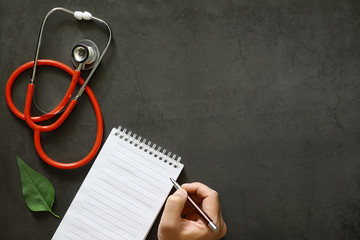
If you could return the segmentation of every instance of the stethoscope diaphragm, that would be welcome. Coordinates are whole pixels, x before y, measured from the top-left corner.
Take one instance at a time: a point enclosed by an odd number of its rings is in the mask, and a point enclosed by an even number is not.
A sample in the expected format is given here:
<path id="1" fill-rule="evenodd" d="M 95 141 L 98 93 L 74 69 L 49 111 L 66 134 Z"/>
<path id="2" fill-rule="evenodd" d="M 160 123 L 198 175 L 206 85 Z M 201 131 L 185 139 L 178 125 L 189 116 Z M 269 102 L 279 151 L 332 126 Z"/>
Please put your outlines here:
<path id="1" fill-rule="evenodd" d="M 96 44 L 92 41 L 88 39 L 83 39 L 78 42 L 75 45 L 72 51 L 72 59 L 73 63 L 76 67 L 77 68 L 81 64 L 83 64 L 81 70 L 88 70 L 94 67 L 94 66 L 96 62 L 99 58 L 100 57 L 100 53 L 98 48 Z"/>

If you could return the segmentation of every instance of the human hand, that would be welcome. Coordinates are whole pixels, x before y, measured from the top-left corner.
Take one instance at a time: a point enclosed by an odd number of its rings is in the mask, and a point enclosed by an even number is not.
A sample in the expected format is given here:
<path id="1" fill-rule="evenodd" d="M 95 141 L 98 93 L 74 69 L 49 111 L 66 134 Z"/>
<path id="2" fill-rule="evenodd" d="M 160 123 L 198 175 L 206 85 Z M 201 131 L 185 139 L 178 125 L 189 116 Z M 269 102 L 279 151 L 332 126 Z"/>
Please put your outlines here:
<path id="1" fill-rule="evenodd" d="M 173 195 L 168 197 L 160 222 L 158 230 L 158 236 L 159 240 L 217 240 L 225 236 L 227 229 L 220 210 L 220 205 L 218 195 L 218 193 L 205 185 L 201 183 L 196 182 L 194 183 L 183 184 Z M 187 198 L 187 194 L 190 194 L 192 198 L 200 207 L 214 222 L 218 226 L 218 230 L 215 232 L 209 228 L 205 222 L 200 217 L 186 202 Z"/>

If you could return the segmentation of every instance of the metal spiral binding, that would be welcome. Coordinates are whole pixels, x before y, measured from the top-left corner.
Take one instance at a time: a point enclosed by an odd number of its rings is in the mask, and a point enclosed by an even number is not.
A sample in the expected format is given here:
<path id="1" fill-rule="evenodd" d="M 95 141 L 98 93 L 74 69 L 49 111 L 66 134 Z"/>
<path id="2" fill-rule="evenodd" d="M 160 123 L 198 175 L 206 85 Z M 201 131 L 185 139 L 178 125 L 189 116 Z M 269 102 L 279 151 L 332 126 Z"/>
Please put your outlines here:
<path id="1" fill-rule="evenodd" d="M 119 126 L 116 131 L 115 135 L 132 145 L 160 160 L 163 162 L 175 167 L 176 168 L 180 162 L 181 161 L 181 157 L 176 155 L 171 152 L 161 148 L 162 147 L 158 146 L 150 141 L 144 139 L 140 136 L 123 127 Z"/>

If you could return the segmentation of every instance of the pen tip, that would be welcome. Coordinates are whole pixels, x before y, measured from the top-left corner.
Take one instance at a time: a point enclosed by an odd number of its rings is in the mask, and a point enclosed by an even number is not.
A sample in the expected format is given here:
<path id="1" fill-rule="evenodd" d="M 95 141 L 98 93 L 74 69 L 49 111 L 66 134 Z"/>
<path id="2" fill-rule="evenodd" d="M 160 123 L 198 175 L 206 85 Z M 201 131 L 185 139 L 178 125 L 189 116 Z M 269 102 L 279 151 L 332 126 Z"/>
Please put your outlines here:
<path id="1" fill-rule="evenodd" d="M 170 178 L 171 181 L 176 189 L 180 189 L 182 187 L 172 178 Z"/>
<path id="2" fill-rule="evenodd" d="M 179 185 L 174 179 L 170 177 L 170 180 L 175 187 L 178 188 L 179 186 L 177 185 Z"/>

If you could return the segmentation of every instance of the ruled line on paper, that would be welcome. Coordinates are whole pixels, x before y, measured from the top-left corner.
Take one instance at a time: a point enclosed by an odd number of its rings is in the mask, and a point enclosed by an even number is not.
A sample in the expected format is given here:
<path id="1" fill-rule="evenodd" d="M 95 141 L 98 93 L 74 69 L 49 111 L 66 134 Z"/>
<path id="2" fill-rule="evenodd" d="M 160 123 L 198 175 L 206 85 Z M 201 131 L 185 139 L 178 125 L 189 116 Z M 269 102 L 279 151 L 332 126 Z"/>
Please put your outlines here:
<path id="1" fill-rule="evenodd" d="M 69 228 L 69 232 L 70 232 L 78 237 L 80 237 L 82 239 L 87 240 L 87 239 L 75 232 L 70 229 Z M 70 239 L 72 239 L 71 237 Z"/>
<path id="2" fill-rule="evenodd" d="M 151 186 L 151 187 L 156 189 L 159 191 L 159 195 L 161 193 L 161 189 L 156 185 L 155 185 L 141 177 L 139 176 L 141 175 L 136 175 L 124 168 L 116 163 L 112 162 L 114 161 L 109 160 L 109 164 L 110 163 L 118 168 L 119 168 L 124 171 L 127 172 L 138 179 L 140 179 L 144 182 Z M 105 167 L 108 169 L 109 169 L 118 174 L 121 175 L 120 173 L 115 171 L 107 166 Z M 157 180 L 158 182 L 158 179 L 154 179 Z M 161 181 L 160 183 L 162 183 Z"/>
<path id="3" fill-rule="evenodd" d="M 129 185 L 126 185 L 126 187 L 137 193 L 142 196 L 145 196 L 143 192 L 141 192 Z M 107 173 L 103 171 L 102 170 L 102 174 L 103 174 L 111 178 L 111 179 L 115 179 L 112 176 Z M 154 199 L 151 198 L 147 196 L 146 195 L 147 199 L 148 199 L 152 200 L 154 203 Z M 116 182 L 119 183 L 124 186 L 125 185 L 121 182 Z M 130 180 L 129 178 L 126 180 Z M 113 186 L 115 187 L 114 184 Z M 155 193 L 154 195 L 156 196 Z"/>
<path id="4" fill-rule="evenodd" d="M 120 196 L 119 196 L 111 191 L 105 188 L 97 183 L 94 183 L 95 185 L 100 186 L 100 187 L 116 197 L 121 199 L 125 201 L 130 205 L 128 206 L 133 206 L 134 204 L 134 202 L 130 202 L 130 201 Z M 148 213 L 147 209 L 142 208 L 141 206 L 137 206 L 138 210 L 139 209 L 143 212 Z M 126 196 L 130 196 L 126 193 L 124 195 Z M 94 189 L 91 190 L 95 191 Z"/>
<path id="5" fill-rule="evenodd" d="M 121 208 L 125 209 L 135 215 L 139 217 L 140 218 L 145 220 L 146 218 L 143 216 L 139 215 L 135 212 L 122 205 L 121 205 L 117 202 L 115 202 L 115 201 L 104 196 L 100 193 L 95 190 L 91 189 L 93 191 L 107 200 L 111 201 L 112 202 L 116 205 L 121 207 Z M 105 204 L 93 196 L 92 195 L 92 199 L 94 199 L 100 203 L 102 203 L 104 206 Z M 105 205 L 108 207 L 112 209 L 117 212 L 119 211 L 115 209 L 108 205 Z M 141 212 L 144 213 L 144 211 Z M 126 201 L 125 199 L 124 201 Z M 128 217 L 127 215 L 126 217 Z"/>
<path id="6" fill-rule="evenodd" d="M 95 221 L 91 218 L 90 218 L 82 213 L 80 210 L 78 213 L 79 214 L 86 218 L 86 219 L 91 221 L 104 228 L 105 230 L 106 228 L 109 232 L 113 232 L 114 234 L 113 230 L 112 230 L 109 228 L 105 226 L 98 221 Z M 99 232 L 101 231 L 96 231 L 100 233 L 101 233 L 105 236 L 111 239 L 112 239 L 116 240 L 115 239 L 111 237 L 107 234 L 103 233 L 107 231 Z M 122 236 L 115 233 L 115 234 L 123 239 L 127 239 Z"/>
<path id="7" fill-rule="evenodd" d="M 157 196 L 161 193 L 159 192 L 155 193 L 151 191 L 143 185 L 136 181 L 135 182 L 133 178 L 132 181 L 133 179 L 132 183 L 146 191 L 156 196 Z M 126 177 L 119 173 L 120 172 L 115 171 L 112 169 L 108 167 L 106 167 L 108 170 L 123 178 L 127 178 L 128 180 L 129 176 L 126 176 Z M 149 185 L 150 185 L 150 188 L 154 189 L 155 187 L 155 189 L 160 191 L 160 189 L 154 186 L 148 182 L 143 180 L 143 179 L 135 175 L 133 176 L 137 178 L 137 179 L 141 179 L 142 180 Z"/>
<path id="8" fill-rule="evenodd" d="M 146 162 L 150 162 L 152 166 L 155 165 L 167 172 L 169 172 L 167 168 L 163 167 L 164 166 L 164 162 L 162 161 L 151 161 L 150 159 L 146 158 L 137 152 L 134 151 L 127 146 L 123 144 L 121 144 L 121 148 L 122 147 L 128 150 L 144 160 L 146 160 Z M 121 153 L 125 155 L 122 150 L 121 152 L 120 149 L 116 148 L 114 150 L 119 153 Z M 158 159 L 151 155 L 148 155 L 155 159 L 156 160 L 158 160 Z M 160 155 L 163 153 L 159 152 Z M 164 157 L 167 157 L 165 154 Z M 131 144 L 130 146 L 132 146 Z"/>
<path id="9" fill-rule="evenodd" d="M 120 208 L 125 209 L 128 211 L 126 212 L 131 212 L 131 216 L 128 215 L 123 212 L 121 212 L 117 209 L 104 203 L 98 199 L 94 196 L 88 196 L 90 197 L 98 203 L 107 208 L 111 210 L 116 212 L 117 214 L 122 216 L 128 219 L 132 219 L 132 221 L 138 224 L 138 225 L 142 225 L 143 224 L 131 217 L 133 217 L 133 215 L 135 215 L 140 218 L 144 220 L 145 219 L 144 217 L 139 215 L 131 210 L 127 209 L 128 208 L 123 207 L 115 202 L 116 205 L 122 207 Z M 114 202 L 113 200 L 112 202 Z"/>
<path id="10" fill-rule="evenodd" d="M 92 234 L 80 228 L 76 225 L 73 223 L 72 222 L 72 226 L 76 228 L 76 229 L 81 231 L 88 235 L 89 235 L 97 239 L 101 240 L 101 238 L 99 238 Z M 97 232 L 99 232 L 95 229 L 93 229 L 93 227 L 88 225 L 78 218 L 75 218 L 76 220 L 84 225 L 88 228 L 95 230 Z M 102 235 L 105 235 L 100 232 L 99 233 Z"/>
<path id="11" fill-rule="evenodd" d="M 147 198 L 148 199 L 152 200 L 153 203 L 154 201 L 154 199 L 149 197 L 148 196 L 143 193 L 145 192 L 141 192 L 134 188 L 129 185 L 126 185 L 126 187 L 137 193 L 142 196 Z M 104 171 L 102 171 L 102 175 L 103 174 L 113 179 L 114 179 L 113 177 Z M 145 189 L 141 186 L 141 188 L 142 188 L 150 193 L 156 197 L 158 196 L 152 192 L 149 192 L 149 190 Z M 128 181 L 133 182 L 131 178 L 126 178 L 126 180 L 130 180 Z M 119 183 L 122 185 L 125 185 L 121 183 Z"/>
<path id="12" fill-rule="evenodd" d="M 142 170 L 138 170 L 150 178 L 154 179 L 154 180 L 163 185 L 164 185 L 164 183 L 158 179 L 153 176 Z M 115 156 L 117 155 L 112 154 L 113 157 L 121 161 L 121 163 L 131 167 L 132 168 L 136 170 L 136 168 L 130 165 L 124 161 L 123 160 L 120 156 Z M 157 175 L 161 175 L 160 173 L 153 170 L 154 169 L 147 168 L 147 170 L 149 170 L 153 172 Z M 119 167 L 123 169 L 125 168 L 120 167 L 122 166 L 115 164 L 117 163 L 112 161 L 110 159 L 109 162 L 113 163 L 113 164 L 118 166 Z M 162 175 L 162 177 L 165 177 L 165 175 Z M 129 156 L 124 155 L 127 157 Z"/>
<path id="13" fill-rule="evenodd" d="M 135 235 L 120 225 L 115 224 L 111 221 L 110 221 L 106 218 L 103 216 L 101 216 L 90 209 L 89 209 L 85 206 L 83 204 L 82 208 L 88 212 L 98 217 L 99 218 L 103 219 L 106 223 L 108 223 L 112 225 L 116 228 L 120 229 L 124 232 L 125 232 L 134 237 L 136 237 L 136 235 Z M 111 229 L 110 231 L 115 234 L 118 235 L 119 235 L 119 234 Z M 130 228 L 134 229 L 135 231 L 137 230 L 132 227 Z"/>
<path id="14" fill-rule="evenodd" d="M 102 211 L 108 215 L 106 216 L 109 216 L 115 219 L 116 219 L 126 225 L 133 229 L 135 232 L 139 232 L 139 230 L 135 228 L 131 225 L 120 218 L 115 216 L 110 213 L 105 211 L 94 204 L 86 200 L 83 201 L 95 208 L 99 210 L 100 211 Z M 135 221 L 130 218 L 128 218 L 132 220 L 132 221 L 137 223 L 140 228 L 141 224 Z"/>
<path id="15" fill-rule="evenodd" d="M 114 150 L 117 154 L 121 154 L 126 156 L 137 162 L 141 165 L 146 165 L 149 169 L 151 165 L 151 169 L 155 167 L 159 170 L 157 171 L 152 170 L 157 173 L 166 171 L 165 172 L 168 174 L 170 173 L 169 169 L 164 167 L 164 163 L 165 164 L 163 161 L 159 161 L 159 159 L 154 157 L 150 155 L 150 157 L 154 158 L 155 159 L 151 160 L 136 152 L 132 151 L 131 150 L 129 147 L 123 145 L 121 146 L 127 150 L 126 152 L 121 150 L 120 148 L 114 148 Z M 130 155 L 131 153 L 131 157 Z"/>
<path id="16" fill-rule="evenodd" d="M 141 203 L 147 206 L 151 209 L 152 209 L 152 206 L 151 206 L 147 203 L 138 198 L 133 195 L 126 194 L 129 196 Z M 115 188 L 125 194 L 127 193 L 125 192 L 120 188 L 108 182 L 102 178 L 99 177 L 99 181 L 100 180 L 106 183 L 110 186 L 113 186 L 111 187 Z M 126 185 L 121 184 L 124 186 Z"/>
<path id="17" fill-rule="evenodd" d="M 166 175 L 164 175 L 159 171 L 163 171 L 162 170 L 158 168 L 150 167 L 144 164 L 142 164 L 130 156 L 124 153 L 121 153 L 116 155 L 113 153 L 112 152 L 111 156 L 116 159 L 118 160 L 114 162 L 115 161 L 108 160 L 114 164 L 118 163 L 116 162 L 120 162 L 123 164 L 130 166 L 136 170 L 140 170 L 142 173 L 158 182 L 162 184 L 164 184 L 163 181 L 159 180 L 159 179 L 154 177 L 154 175 L 158 177 L 159 174 L 161 176 L 165 178 L 167 174 L 168 177 L 169 172 L 167 172 Z M 128 163 L 128 161 L 124 161 L 124 159 L 129 159 L 136 163 L 136 164 L 140 167 L 136 168 Z M 152 174 L 149 173 L 144 170 L 152 171 Z"/>

